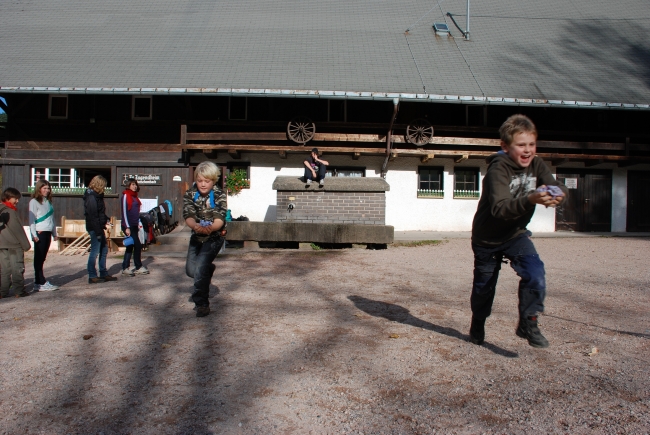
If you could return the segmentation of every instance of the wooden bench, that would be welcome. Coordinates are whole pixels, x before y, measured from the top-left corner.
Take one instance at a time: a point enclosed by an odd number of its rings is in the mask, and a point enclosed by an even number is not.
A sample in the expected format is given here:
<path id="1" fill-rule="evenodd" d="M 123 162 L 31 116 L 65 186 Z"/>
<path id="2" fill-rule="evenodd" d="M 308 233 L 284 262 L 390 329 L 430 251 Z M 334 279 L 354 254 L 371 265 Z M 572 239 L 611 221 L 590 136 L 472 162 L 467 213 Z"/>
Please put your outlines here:
<path id="1" fill-rule="evenodd" d="M 63 251 L 68 245 L 87 232 L 85 226 L 85 220 L 71 219 L 67 219 L 64 215 L 61 218 L 61 225 L 60 230 L 57 231 L 58 241 L 58 248 L 59 252 Z"/>
<path id="2" fill-rule="evenodd" d="M 68 219 L 64 216 L 61 216 L 61 229 L 57 232 L 58 238 L 58 244 L 59 252 L 63 251 L 63 249 L 81 236 L 87 233 L 86 228 L 85 220 L 79 219 Z M 112 252 L 116 252 L 122 244 L 124 236 L 121 232 L 121 221 L 116 219 L 115 217 L 111 217 L 110 221 L 114 226 L 106 232 L 109 248 Z"/>

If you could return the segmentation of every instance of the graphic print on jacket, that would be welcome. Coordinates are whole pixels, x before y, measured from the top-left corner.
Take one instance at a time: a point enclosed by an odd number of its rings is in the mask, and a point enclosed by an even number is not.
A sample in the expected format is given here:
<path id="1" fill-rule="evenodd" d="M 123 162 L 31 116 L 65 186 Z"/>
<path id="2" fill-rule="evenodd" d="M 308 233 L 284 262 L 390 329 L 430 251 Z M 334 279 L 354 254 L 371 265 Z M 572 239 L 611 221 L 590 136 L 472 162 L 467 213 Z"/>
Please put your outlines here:
<path id="1" fill-rule="evenodd" d="M 531 175 L 526 173 L 520 173 L 522 174 L 512 175 L 511 180 L 509 187 L 510 192 L 513 198 L 517 198 L 528 195 L 536 190 L 537 186 L 537 177 Z"/>

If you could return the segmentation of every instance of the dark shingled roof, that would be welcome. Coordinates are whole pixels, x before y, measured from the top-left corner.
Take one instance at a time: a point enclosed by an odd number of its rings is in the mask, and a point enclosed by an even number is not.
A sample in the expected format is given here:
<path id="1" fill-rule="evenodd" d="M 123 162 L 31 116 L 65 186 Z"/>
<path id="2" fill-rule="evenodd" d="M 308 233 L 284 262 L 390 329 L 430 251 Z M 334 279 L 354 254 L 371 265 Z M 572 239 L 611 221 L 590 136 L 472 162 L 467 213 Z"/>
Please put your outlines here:
<path id="1" fill-rule="evenodd" d="M 466 0 L 284 0 L 248 0 L 228 1 L 206 0 L 112 0 L 0 1 L 0 93 L 24 91 L 15 87 L 41 87 L 40 92 L 73 92 L 65 87 L 75 87 L 80 92 L 198 92 L 202 91 L 277 95 L 297 90 L 349 92 L 348 96 L 422 98 L 458 101 L 458 95 L 481 102 L 534 103 L 576 104 L 597 103 L 624 103 L 647 109 L 650 96 L 650 12 L 649 0 L 484 0 L 471 2 L 471 40 L 466 42 L 445 12 L 452 12 L 464 28 Z M 447 22 L 454 38 L 437 38 L 431 26 L 433 22 Z"/>

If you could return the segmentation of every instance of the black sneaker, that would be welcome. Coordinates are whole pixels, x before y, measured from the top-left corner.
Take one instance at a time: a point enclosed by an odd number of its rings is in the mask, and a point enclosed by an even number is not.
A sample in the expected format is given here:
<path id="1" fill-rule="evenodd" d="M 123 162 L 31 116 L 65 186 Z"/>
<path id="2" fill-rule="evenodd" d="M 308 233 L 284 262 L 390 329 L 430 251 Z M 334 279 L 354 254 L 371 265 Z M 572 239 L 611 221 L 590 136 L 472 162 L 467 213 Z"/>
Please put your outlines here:
<path id="1" fill-rule="evenodd" d="M 485 337 L 485 319 L 479 319 L 472 316 L 472 320 L 470 330 L 470 341 L 474 344 L 479 345 L 483 344 Z"/>
<path id="2" fill-rule="evenodd" d="M 209 306 L 200 306 L 198 307 L 197 308 L 196 317 L 204 317 L 210 314 L 210 310 Z"/>
<path id="3" fill-rule="evenodd" d="M 23 290 L 22 292 L 15 294 L 15 297 L 18 298 L 26 297 L 30 295 L 28 292 Z"/>
<path id="4" fill-rule="evenodd" d="M 544 337 L 539 329 L 538 325 L 537 316 L 530 316 L 532 317 L 524 318 L 520 319 L 519 325 L 516 331 L 516 335 L 522 338 L 527 339 L 529 343 L 532 347 L 541 348 L 545 348 L 549 346 L 548 340 Z"/>

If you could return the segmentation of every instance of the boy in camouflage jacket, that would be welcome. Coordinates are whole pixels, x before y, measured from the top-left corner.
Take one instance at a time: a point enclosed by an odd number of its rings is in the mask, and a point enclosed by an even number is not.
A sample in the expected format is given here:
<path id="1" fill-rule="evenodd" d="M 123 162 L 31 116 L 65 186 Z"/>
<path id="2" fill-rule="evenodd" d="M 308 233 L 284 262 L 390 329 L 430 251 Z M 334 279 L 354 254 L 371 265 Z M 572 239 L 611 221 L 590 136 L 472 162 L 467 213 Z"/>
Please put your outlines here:
<path id="1" fill-rule="evenodd" d="M 183 217 L 187 226 L 193 230 L 189 245 L 186 263 L 186 274 L 194 279 L 194 290 L 192 297 L 197 309 L 196 317 L 206 317 L 210 312 L 209 305 L 209 286 L 216 267 L 213 263 L 225 240 L 225 234 L 226 196 L 216 183 L 220 175 L 220 169 L 212 162 L 203 162 L 195 169 L 195 183 L 184 195 Z"/>

